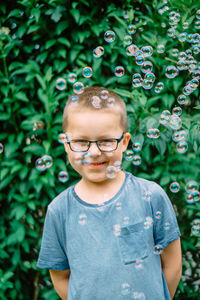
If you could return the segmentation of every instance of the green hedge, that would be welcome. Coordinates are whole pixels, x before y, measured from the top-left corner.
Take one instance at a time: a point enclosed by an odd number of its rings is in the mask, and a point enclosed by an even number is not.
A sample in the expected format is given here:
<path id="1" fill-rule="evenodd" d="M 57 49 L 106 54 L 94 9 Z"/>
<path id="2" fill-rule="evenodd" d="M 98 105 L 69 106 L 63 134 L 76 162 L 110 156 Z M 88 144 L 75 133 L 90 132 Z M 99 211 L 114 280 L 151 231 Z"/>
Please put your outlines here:
<path id="1" fill-rule="evenodd" d="M 37 270 L 36 265 L 47 204 L 59 193 L 80 179 L 67 161 L 63 145 L 58 143 L 58 136 L 62 131 L 62 112 L 68 96 L 73 93 L 73 85 L 67 81 L 69 72 L 75 72 L 84 86 L 100 85 L 113 89 L 126 100 L 131 137 L 130 150 L 133 142 L 138 141 L 142 144 L 141 164 L 137 166 L 130 160 L 124 160 L 122 167 L 138 176 L 158 182 L 167 192 L 175 208 L 182 235 L 183 265 L 183 276 L 176 294 L 176 299 L 200 299 L 199 288 L 200 235 L 198 224 L 194 227 L 194 221 L 200 219 L 200 204 L 197 193 L 195 201 L 187 200 L 185 185 L 190 179 L 199 182 L 200 176 L 200 110 L 199 91 L 194 82 L 192 92 L 186 99 L 185 104 L 178 104 L 177 100 L 187 82 L 198 75 L 200 69 L 199 58 L 200 45 L 197 9 L 197 2 L 192 0 L 168 1 L 119 1 L 115 2 L 91 0 L 68 1 L 60 0 L 18 0 L 17 2 L 5 1 L 0 4 L 1 17 L 0 40 L 0 93 L 1 97 L 0 108 L 1 131 L 0 140 L 2 149 L 0 154 L 1 168 L 1 203 L 0 236 L 1 240 L 0 253 L 1 268 L 0 273 L 0 299 L 6 299 L 58 299 L 53 289 L 48 272 L 44 270 Z M 133 43 L 140 49 L 145 46 L 153 46 L 153 55 L 144 59 L 152 62 L 155 81 L 151 89 L 132 87 L 132 75 L 141 72 L 141 66 L 137 64 L 134 56 L 127 56 L 123 37 L 128 34 L 127 28 L 130 23 L 136 25 L 136 33 L 132 35 Z M 181 122 L 188 148 L 185 153 L 179 153 L 172 138 L 175 130 L 172 123 L 160 124 L 160 115 L 165 110 L 171 111 L 177 106 L 182 108 Z M 35 166 L 36 159 L 44 155 L 50 155 L 53 159 L 53 165 L 45 171 L 38 171 Z M 179 74 L 172 79 L 165 76 L 166 67 L 172 65 L 180 68 L 180 64 L 186 64 L 187 70 L 179 70 Z M 104 39 L 104 33 L 108 30 L 114 30 L 116 37 L 114 43 L 107 43 Z M 93 68 L 93 76 L 88 79 L 82 76 L 82 70 L 86 65 Z M 148 138 L 146 132 L 152 128 L 159 128 L 160 138 Z M 59 171 L 67 171 L 70 177 L 66 184 L 58 180 Z M 99 58 L 93 57 L 93 50 L 98 46 L 104 46 L 104 55 Z M 67 87 L 61 91 L 56 88 L 57 78 L 65 78 Z M 124 66 L 125 76 L 115 77 L 114 72 L 116 66 Z M 181 189 L 174 194 L 169 187 L 172 182 L 178 182 Z M 187 50 L 186 63 L 178 63 L 179 56 Z M 155 87 L 161 80 L 165 88 L 156 94 Z M 187 41 L 182 41 L 179 34 L 187 32 Z"/>

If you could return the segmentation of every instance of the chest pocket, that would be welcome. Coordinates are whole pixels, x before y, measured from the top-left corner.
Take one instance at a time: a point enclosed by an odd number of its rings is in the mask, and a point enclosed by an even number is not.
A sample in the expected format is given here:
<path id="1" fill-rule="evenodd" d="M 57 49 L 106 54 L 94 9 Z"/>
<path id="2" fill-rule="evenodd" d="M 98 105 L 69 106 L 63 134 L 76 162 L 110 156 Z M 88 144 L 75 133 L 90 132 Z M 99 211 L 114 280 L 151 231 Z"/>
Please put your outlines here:
<path id="1" fill-rule="evenodd" d="M 119 244 L 122 257 L 124 264 L 128 264 L 136 262 L 136 260 L 142 260 L 146 258 L 149 254 L 149 251 L 147 242 L 145 238 L 146 235 L 144 231 L 144 223 L 142 222 L 138 223 L 124 227 L 121 228 L 121 234 L 118 236 L 119 240 Z"/>

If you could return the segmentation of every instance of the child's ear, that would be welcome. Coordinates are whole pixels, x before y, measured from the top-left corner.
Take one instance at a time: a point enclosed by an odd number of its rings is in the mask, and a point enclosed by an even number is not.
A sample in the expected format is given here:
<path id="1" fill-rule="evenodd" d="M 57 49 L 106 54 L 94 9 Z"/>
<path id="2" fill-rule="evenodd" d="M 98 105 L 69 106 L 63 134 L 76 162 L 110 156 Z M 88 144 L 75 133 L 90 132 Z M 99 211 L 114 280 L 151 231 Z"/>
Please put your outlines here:
<path id="1" fill-rule="evenodd" d="M 127 131 L 124 135 L 123 142 L 123 152 L 126 151 L 127 148 L 131 137 L 131 134 L 128 132 Z"/>

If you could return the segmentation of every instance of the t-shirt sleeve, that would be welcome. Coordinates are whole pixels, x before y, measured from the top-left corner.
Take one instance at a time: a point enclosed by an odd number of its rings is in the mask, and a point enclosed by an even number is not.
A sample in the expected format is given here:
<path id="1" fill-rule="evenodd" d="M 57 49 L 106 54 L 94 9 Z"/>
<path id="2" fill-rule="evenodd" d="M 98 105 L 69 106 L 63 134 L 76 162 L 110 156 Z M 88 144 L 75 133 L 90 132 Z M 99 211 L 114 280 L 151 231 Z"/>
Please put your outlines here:
<path id="1" fill-rule="evenodd" d="M 175 213 L 172 205 L 165 191 L 157 184 L 155 184 L 153 189 L 152 192 L 152 197 L 151 201 L 153 218 L 153 229 L 155 245 L 160 245 L 164 248 L 163 249 L 167 247 L 171 242 L 178 239 L 181 234 L 178 225 Z"/>
<path id="2" fill-rule="evenodd" d="M 48 207 L 48 208 L 45 219 L 41 246 L 39 256 L 37 263 L 37 267 L 40 268 L 56 270 L 65 270 L 70 269 L 69 264 L 65 250 L 65 242 L 63 229 L 59 216 L 56 215 L 53 210 Z"/>

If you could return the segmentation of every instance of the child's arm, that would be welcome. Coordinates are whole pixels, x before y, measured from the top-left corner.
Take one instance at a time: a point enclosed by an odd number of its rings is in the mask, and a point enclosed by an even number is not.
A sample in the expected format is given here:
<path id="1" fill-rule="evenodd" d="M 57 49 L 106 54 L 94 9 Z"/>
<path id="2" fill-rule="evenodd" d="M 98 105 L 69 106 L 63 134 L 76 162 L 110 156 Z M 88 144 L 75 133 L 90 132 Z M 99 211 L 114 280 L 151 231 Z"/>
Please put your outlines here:
<path id="1" fill-rule="evenodd" d="M 67 300 L 68 292 L 68 285 L 70 273 L 70 270 L 59 271 L 55 270 L 49 270 L 50 272 L 51 279 L 53 283 L 55 289 L 57 293 L 60 297 L 63 300 Z"/>
<path id="2" fill-rule="evenodd" d="M 176 290 L 181 277 L 182 269 L 182 262 L 181 249 L 180 238 L 170 243 L 164 250 L 161 255 L 162 269 L 165 278 L 167 283 L 172 300 Z"/>

